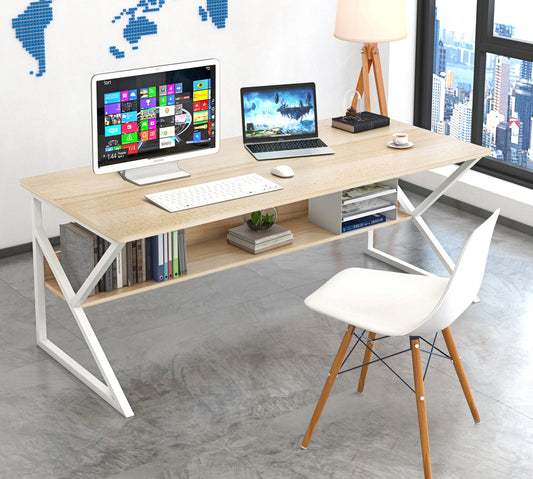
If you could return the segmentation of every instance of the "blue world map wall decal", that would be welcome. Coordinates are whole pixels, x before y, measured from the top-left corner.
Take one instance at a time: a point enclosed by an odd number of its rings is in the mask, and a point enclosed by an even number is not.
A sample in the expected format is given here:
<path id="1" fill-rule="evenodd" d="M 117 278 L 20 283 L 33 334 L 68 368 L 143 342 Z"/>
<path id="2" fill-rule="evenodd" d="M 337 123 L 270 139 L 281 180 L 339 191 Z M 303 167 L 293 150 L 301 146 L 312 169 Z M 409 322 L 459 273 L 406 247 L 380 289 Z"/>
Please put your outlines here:
<path id="1" fill-rule="evenodd" d="M 15 31 L 16 37 L 22 44 L 23 48 L 38 61 L 38 71 L 35 76 L 41 77 L 46 71 L 45 44 L 45 30 L 52 21 L 53 17 L 52 0 L 38 0 L 30 3 L 24 11 L 16 17 L 12 19 L 12 27 Z M 35 74 L 31 70 L 29 74 Z"/>
<path id="2" fill-rule="evenodd" d="M 226 24 L 225 23 L 228 16 L 228 0 L 206 0 L 206 8 L 199 6 L 199 14 L 203 21 L 207 21 L 208 15 L 211 16 L 212 22 L 217 28 L 225 28 Z"/>
<path id="3" fill-rule="evenodd" d="M 40 77 L 46 72 L 46 55 L 45 30 L 52 22 L 54 18 L 53 0 L 35 0 L 30 2 L 22 13 L 12 19 L 12 27 L 15 31 L 16 38 L 21 42 L 23 48 L 38 62 L 38 72 L 30 71 L 30 74 Z M 122 20 L 126 20 L 122 32 L 122 37 L 133 50 L 138 50 L 140 42 L 145 36 L 158 34 L 157 15 L 165 5 L 167 0 L 132 0 L 133 6 L 124 9 L 111 20 L 112 24 L 117 24 Z M 209 19 L 217 29 L 225 28 L 228 15 L 228 6 L 229 0 L 200 0 L 205 6 L 199 5 L 198 14 L 203 23 Z M 110 45 L 109 50 L 110 54 L 119 59 L 125 58 L 127 52 L 116 45 Z"/>
<path id="4" fill-rule="evenodd" d="M 120 14 L 114 17 L 111 23 L 115 23 L 123 17 L 128 17 L 127 23 L 123 30 L 123 38 L 131 45 L 133 50 L 137 50 L 139 41 L 143 37 L 149 35 L 153 35 L 158 33 L 158 27 L 156 23 L 144 15 L 139 15 L 139 11 L 145 13 L 159 12 L 165 3 L 165 0 L 139 0 L 136 6 L 123 9 Z M 125 58 L 125 52 L 114 45 L 109 48 L 110 53 L 117 58 Z"/>

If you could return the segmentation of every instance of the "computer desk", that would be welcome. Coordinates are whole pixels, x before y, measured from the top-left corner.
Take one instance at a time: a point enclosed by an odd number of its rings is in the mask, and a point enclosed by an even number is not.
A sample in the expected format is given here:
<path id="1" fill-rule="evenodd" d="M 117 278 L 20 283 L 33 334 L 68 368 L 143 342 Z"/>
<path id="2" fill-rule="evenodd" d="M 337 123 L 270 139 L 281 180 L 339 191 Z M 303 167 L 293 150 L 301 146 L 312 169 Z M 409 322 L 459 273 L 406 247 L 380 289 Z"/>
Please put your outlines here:
<path id="1" fill-rule="evenodd" d="M 180 167 L 191 173 L 191 177 L 142 187 L 126 182 L 117 174 L 95 175 L 89 166 L 22 179 L 20 184 L 32 193 L 32 228 L 34 284 L 37 344 L 51 356 L 126 417 L 134 415 L 132 409 L 90 324 L 85 311 L 88 307 L 141 292 L 178 283 L 204 275 L 361 233 L 369 233 L 366 253 L 405 271 L 422 274 L 429 273 L 375 248 L 373 244 L 373 230 L 411 219 L 449 271 L 453 270 L 454 264 L 422 218 L 423 213 L 463 174 L 473 166 L 478 159 L 490 153 L 488 149 L 392 120 L 390 126 L 356 134 L 331 128 L 329 119 L 319 123 L 320 136 L 336 153 L 332 155 L 257 162 L 243 147 L 241 137 L 223 140 L 217 154 L 180 161 Z M 432 193 L 415 208 L 399 187 L 398 199 L 402 209 L 397 220 L 338 235 L 308 222 L 308 199 L 354 187 L 395 178 L 455 163 L 463 163 Z M 88 297 L 89 293 L 111 264 L 125 243 L 178 229 L 186 229 L 188 274 L 163 282 L 150 281 Z M 61 266 L 60 253 L 54 252 L 42 224 L 42 203 L 47 203 L 68 214 L 76 221 L 108 241 L 110 246 L 78 291 L 74 292 Z M 170 214 L 145 199 L 144 194 L 256 172 L 284 187 L 277 191 Z M 274 206 L 279 208 L 278 223 L 291 229 L 294 235 L 293 243 L 254 256 L 226 242 L 227 229 L 242 223 L 242 214 Z M 65 299 L 103 376 L 103 382 L 67 354 L 47 337 L 45 286 Z M 410 149 L 396 150 L 385 147 L 394 132 L 406 132 L 415 146 Z M 285 179 L 272 177 L 270 170 L 274 164 L 289 164 L 295 172 L 295 177 Z"/>

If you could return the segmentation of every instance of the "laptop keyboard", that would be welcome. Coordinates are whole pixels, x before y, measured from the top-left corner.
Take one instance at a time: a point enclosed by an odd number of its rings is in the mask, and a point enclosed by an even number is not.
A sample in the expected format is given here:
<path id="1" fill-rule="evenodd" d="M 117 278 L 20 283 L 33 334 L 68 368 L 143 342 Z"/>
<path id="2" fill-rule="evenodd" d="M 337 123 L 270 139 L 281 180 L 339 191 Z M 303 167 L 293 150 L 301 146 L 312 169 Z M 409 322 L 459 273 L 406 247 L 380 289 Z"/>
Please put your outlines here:
<path id="1" fill-rule="evenodd" d="M 246 145 L 252 153 L 257 153 L 281 151 L 299 149 L 326 147 L 328 146 L 319 138 L 312 138 L 314 139 L 291 140 L 264 143 L 248 144 Z"/>

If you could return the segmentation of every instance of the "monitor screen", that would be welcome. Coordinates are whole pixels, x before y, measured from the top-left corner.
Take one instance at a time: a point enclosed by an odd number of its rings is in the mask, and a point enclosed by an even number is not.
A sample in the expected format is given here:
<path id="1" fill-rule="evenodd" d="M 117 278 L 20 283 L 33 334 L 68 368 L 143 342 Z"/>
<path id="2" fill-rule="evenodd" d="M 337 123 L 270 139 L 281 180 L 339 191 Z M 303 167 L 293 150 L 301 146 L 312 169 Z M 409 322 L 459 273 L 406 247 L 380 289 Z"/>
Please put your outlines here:
<path id="1" fill-rule="evenodd" d="M 218 148 L 217 108 L 216 97 L 218 90 L 218 60 L 207 60 L 95 75 L 92 80 L 93 169 L 98 174 L 157 164 L 216 152 Z"/>
<path id="2" fill-rule="evenodd" d="M 253 87 L 246 87 L 241 89 L 241 100 L 244 142 L 265 139 L 272 141 L 278 139 L 285 139 L 289 136 L 297 138 L 303 138 L 317 135 L 317 125 L 315 93 L 315 83 L 300 83 L 293 84 Z"/>

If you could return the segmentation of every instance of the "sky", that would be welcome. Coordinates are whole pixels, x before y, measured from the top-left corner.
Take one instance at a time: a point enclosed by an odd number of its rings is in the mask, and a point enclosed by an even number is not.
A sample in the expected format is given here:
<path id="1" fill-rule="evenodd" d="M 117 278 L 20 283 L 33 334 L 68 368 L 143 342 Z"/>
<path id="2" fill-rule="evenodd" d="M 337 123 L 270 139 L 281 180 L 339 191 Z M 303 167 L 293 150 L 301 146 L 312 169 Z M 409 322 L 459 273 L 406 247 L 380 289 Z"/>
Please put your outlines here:
<path id="1" fill-rule="evenodd" d="M 533 34 L 531 30 L 531 21 L 533 18 L 533 2 L 530 0 L 496 0 L 495 5 L 495 23 L 500 23 L 514 25 L 515 27 L 515 37 L 526 41 L 533 42 Z"/>
<path id="2" fill-rule="evenodd" d="M 515 38 L 528 41 L 533 42 L 533 33 L 531 27 L 531 20 L 533 17 L 533 0 L 495 0 L 495 23 L 500 23 L 515 26 Z M 437 0 L 436 4 L 438 9 L 438 17 L 441 21 L 441 28 L 457 32 L 471 33 L 473 36 L 475 29 L 475 17 L 477 0 Z"/>

